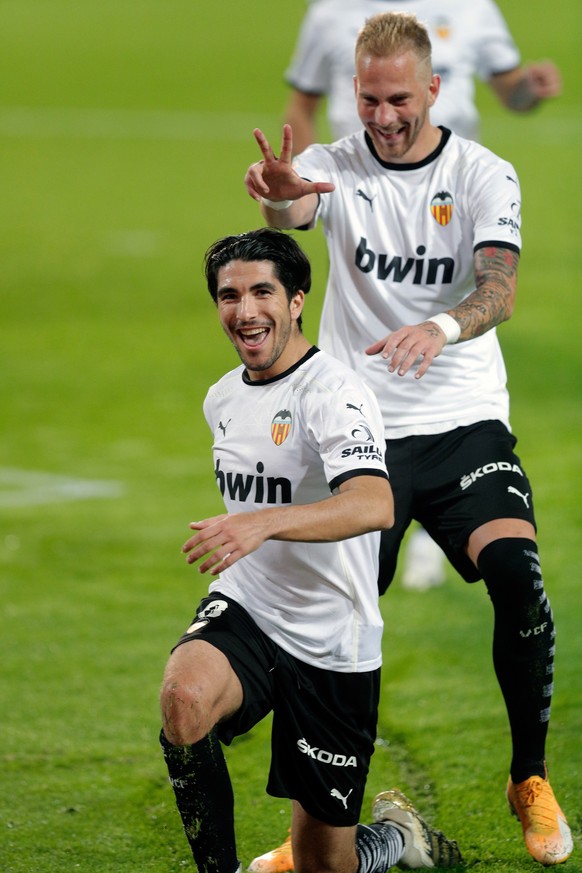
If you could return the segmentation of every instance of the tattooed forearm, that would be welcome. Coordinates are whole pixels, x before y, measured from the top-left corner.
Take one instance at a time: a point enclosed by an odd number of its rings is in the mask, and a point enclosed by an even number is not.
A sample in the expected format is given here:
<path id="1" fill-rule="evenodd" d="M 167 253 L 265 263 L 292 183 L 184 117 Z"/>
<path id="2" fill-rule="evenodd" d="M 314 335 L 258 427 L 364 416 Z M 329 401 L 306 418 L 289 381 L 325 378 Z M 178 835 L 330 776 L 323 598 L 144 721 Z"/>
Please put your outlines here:
<path id="1" fill-rule="evenodd" d="M 497 325 L 510 318 L 513 310 L 516 289 L 519 254 L 506 248 L 487 247 L 478 250 L 474 255 L 475 266 L 476 288 L 459 306 L 449 311 L 450 315 L 455 318 L 461 328 L 460 341 L 467 340 L 481 335 Z"/>

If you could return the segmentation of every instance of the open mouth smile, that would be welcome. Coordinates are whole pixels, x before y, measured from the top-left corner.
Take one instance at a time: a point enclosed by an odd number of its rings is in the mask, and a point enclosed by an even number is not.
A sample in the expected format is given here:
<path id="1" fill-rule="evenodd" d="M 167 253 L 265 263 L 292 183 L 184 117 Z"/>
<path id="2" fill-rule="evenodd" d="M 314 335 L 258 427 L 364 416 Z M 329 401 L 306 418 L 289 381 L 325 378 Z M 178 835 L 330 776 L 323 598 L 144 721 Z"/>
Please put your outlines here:
<path id="1" fill-rule="evenodd" d="M 375 130 L 376 133 L 384 142 L 389 143 L 393 142 L 397 140 L 405 133 L 406 126 L 404 125 L 396 129 L 389 130 L 385 130 L 376 127 Z"/>
<path id="2" fill-rule="evenodd" d="M 236 333 L 246 348 L 258 348 L 264 343 L 270 332 L 270 328 L 266 326 L 258 326 L 250 328 L 239 328 Z"/>

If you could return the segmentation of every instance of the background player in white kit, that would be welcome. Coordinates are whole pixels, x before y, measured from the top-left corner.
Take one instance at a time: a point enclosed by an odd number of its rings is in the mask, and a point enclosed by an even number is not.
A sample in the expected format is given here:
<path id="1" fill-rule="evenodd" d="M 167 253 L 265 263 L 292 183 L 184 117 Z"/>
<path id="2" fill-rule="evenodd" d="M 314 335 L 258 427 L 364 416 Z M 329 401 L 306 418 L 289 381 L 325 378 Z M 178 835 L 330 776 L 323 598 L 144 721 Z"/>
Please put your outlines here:
<path id="1" fill-rule="evenodd" d="M 431 112 L 432 124 L 443 125 L 466 138 L 479 140 L 479 119 L 475 99 L 475 77 L 485 81 L 507 108 L 516 111 L 530 110 L 546 99 L 557 96 L 561 89 L 561 75 L 551 60 L 522 65 L 518 48 L 497 5 L 490 0 L 376 0 L 320 0 L 309 7 L 304 18 L 293 57 L 285 75 L 291 91 L 284 119 L 292 126 L 294 151 L 300 152 L 313 142 L 323 141 L 316 136 L 316 122 L 322 102 L 326 100 L 327 115 L 333 139 L 338 139 L 362 128 L 353 96 L 354 48 L 358 32 L 367 18 L 377 13 L 410 10 L 426 26 L 431 40 L 433 70 L 441 79 L 439 97 Z M 403 557 L 402 586 L 422 590 L 444 582 L 444 554 L 420 526 L 412 530 Z"/>
<path id="2" fill-rule="evenodd" d="M 522 64 L 519 50 L 497 5 L 490 0 L 387 0 L 320 0 L 309 7 L 303 20 L 293 56 L 284 77 L 292 89 L 284 118 L 293 128 L 294 150 L 298 153 L 316 140 L 316 120 L 322 101 L 326 100 L 327 116 L 334 141 L 360 129 L 360 123 L 353 97 L 354 47 L 358 33 L 367 18 L 382 12 L 410 11 L 427 27 L 432 46 L 433 71 L 442 78 L 439 99 L 432 113 L 432 123 L 446 126 L 465 138 L 479 139 L 479 121 L 475 98 L 475 77 L 486 82 L 504 105 L 512 111 L 528 111 L 546 99 L 557 96 L 561 89 L 561 77 L 558 68 L 550 61 Z"/>
<path id="3" fill-rule="evenodd" d="M 199 873 L 235 873 L 242 869 L 236 852 L 233 791 L 219 740 L 228 744 L 273 711 L 272 753 L 268 792 L 293 799 L 294 853 L 298 872 L 383 873 L 397 862 L 407 867 L 452 866 L 462 860 L 457 845 L 430 828 L 398 790 L 383 792 L 374 800 L 372 825 L 357 824 L 376 732 L 382 626 L 377 594 L 379 531 L 393 523 L 393 502 L 385 464 L 382 418 L 374 394 L 351 369 L 311 345 L 301 332 L 301 311 L 311 283 L 310 263 L 293 238 L 267 228 L 263 229 L 218 240 L 206 253 L 206 278 L 223 327 L 243 364 L 223 377 L 208 393 L 203 408 L 214 437 L 214 468 L 228 513 L 190 524 L 195 532 L 182 547 L 190 564 L 201 559 L 200 571 L 219 576 L 174 650 L 167 665 L 161 699 L 163 726 L 161 743 L 187 837 Z"/>
<path id="4" fill-rule="evenodd" d="M 260 131 L 254 132 L 264 157 L 247 171 L 246 189 L 259 202 L 268 223 L 282 228 L 313 227 L 321 219 L 328 242 L 330 270 L 321 323 L 320 345 L 353 366 L 376 392 L 383 413 L 396 515 L 394 529 L 382 533 L 380 591 L 390 584 L 402 535 L 414 517 L 424 525 L 466 581 L 484 579 L 495 612 L 494 665 L 510 718 L 513 752 L 506 796 L 520 818 L 528 852 L 547 866 L 566 860 L 572 849 L 572 836 L 546 777 L 545 746 L 553 687 L 554 624 L 539 565 L 531 488 L 513 448 L 505 370 L 494 327 L 512 315 L 520 247 L 520 190 L 514 168 L 481 146 L 431 124 L 429 111 L 438 96 L 440 80 L 432 74 L 429 36 L 413 15 L 385 14 L 371 18 L 360 33 L 356 48 L 356 97 L 363 130 L 330 145 L 313 145 L 292 162 L 292 131 L 286 125 L 279 160 Z"/>

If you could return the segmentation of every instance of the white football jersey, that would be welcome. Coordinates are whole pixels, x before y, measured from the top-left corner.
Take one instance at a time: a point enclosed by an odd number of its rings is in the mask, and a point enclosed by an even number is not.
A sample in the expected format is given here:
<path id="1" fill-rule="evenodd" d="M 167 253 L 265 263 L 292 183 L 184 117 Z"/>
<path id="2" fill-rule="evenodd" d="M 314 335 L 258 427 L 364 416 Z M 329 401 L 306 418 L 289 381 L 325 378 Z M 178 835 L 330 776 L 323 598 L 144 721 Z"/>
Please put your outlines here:
<path id="1" fill-rule="evenodd" d="M 431 112 L 431 122 L 448 127 L 465 138 L 478 139 L 478 114 L 475 104 L 475 76 L 486 81 L 494 74 L 508 71 L 520 66 L 520 54 L 497 5 L 491 0 L 377 0 L 320 0 L 308 9 L 302 25 L 293 57 L 285 75 L 288 84 L 303 92 L 327 97 L 327 111 L 333 138 L 337 139 L 359 130 L 362 126 L 357 114 L 353 83 L 355 42 L 359 31 L 366 19 L 380 12 L 412 12 L 427 27 L 432 46 L 433 70 L 441 76 L 441 91 Z"/>
<path id="2" fill-rule="evenodd" d="M 249 381 L 242 365 L 225 375 L 207 394 L 203 410 L 214 436 L 213 453 L 216 479 L 229 513 L 253 511 L 270 506 L 311 503 L 329 498 L 342 482 L 356 475 L 386 475 L 382 421 L 376 398 L 351 369 L 314 347 L 295 367 L 275 379 L 256 382 Z M 262 630 L 278 645 L 302 661 L 319 668 L 343 672 L 366 672 L 380 667 L 382 623 L 377 590 L 379 531 L 336 542 L 324 543 L 268 541 L 224 571 L 209 589 L 231 596 L 247 610 Z"/>
<path id="3" fill-rule="evenodd" d="M 499 419 L 509 427 L 509 407 L 505 368 L 495 329 L 469 341 L 446 346 L 420 381 L 413 378 L 414 369 L 403 377 L 390 373 L 380 356 L 367 356 L 364 349 L 401 326 L 418 324 L 438 313 L 454 308 L 475 289 L 473 260 L 474 248 L 492 244 L 520 251 L 520 188 L 514 167 L 480 145 L 444 130 L 440 146 L 423 161 L 412 164 L 388 164 L 380 160 L 364 130 L 329 145 L 312 145 L 294 160 L 298 175 L 314 181 L 332 181 L 336 189 L 321 196 L 315 220 L 322 220 L 329 251 L 329 275 L 320 325 L 319 346 L 352 367 L 376 393 L 383 414 L 387 438 L 438 433 L 484 420 Z"/>

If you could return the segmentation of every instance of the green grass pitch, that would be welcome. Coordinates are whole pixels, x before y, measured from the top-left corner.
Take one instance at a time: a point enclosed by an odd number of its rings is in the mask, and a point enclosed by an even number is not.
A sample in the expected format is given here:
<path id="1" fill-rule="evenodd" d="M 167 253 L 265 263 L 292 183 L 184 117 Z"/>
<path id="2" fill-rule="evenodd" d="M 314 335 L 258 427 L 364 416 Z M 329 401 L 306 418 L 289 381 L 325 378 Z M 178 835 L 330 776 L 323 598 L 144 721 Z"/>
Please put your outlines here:
<path id="1" fill-rule="evenodd" d="M 168 650 L 188 621 L 206 585 L 179 555 L 189 521 L 219 510 L 201 404 L 206 388 L 236 360 L 220 330 L 201 275 L 202 253 L 214 238 L 261 224 L 257 207 L 243 191 L 243 172 L 258 153 L 251 132 L 259 124 L 277 144 L 286 89 L 281 78 L 305 7 L 303 1 L 208 4 L 183 0 L 3 0 L 0 4 L 0 199 L 1 275 L 0 410 L 0 867 L 4 873 L 166 873 L 192 867 L 158 747 L 158 689 Z M 582 134 L 578 72 L 580 12 L 577 0 L 566 0 L 556 12 L 545 4 L 503 0 L 502 6 L 525 58 L 553 57 L 563 69 L 564 95 L 527 118 L 511 117 L 480 87 L 484 142 L 515 163 L 523 185 L 524 245 L 516 313 L 499 331 L 507 360 L 518 449 L 534 484 L 545 580 L 558 624 L 556 686 L 548 748 L 552 780 L 575 833 L 576 850 L 565 870 L 581 872 L 582 682 L 580 677 L 581 385 L 579 146 Z M 491 667 L 491 610 L 482 585 L 465 586 L 451 572 L 444 587 L 420 595 L 404 591 L 397 582 L 382 602 L 385 619 L 383 688 L 378 743 L 366 798 L 393 784 L 410 793 L 430 819 L 460 841 L 469 869 L 483 873 L 525 873 L 534 869 L 503 797 L 510 752 L 506 719 Z M 287 806 L 265 795 L 269 724 L 263 724 L 228 751 L 236 793 L 239 849 L 243 866 L 286 834 Z M 315 339 L 326 266 L 324 239 L 319 231 L 300 237 L 314 263 L 315 281 L 304 324 L 307 335 Z"/>

